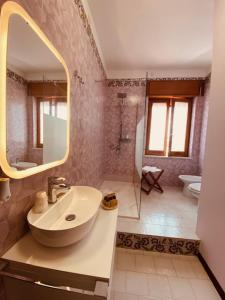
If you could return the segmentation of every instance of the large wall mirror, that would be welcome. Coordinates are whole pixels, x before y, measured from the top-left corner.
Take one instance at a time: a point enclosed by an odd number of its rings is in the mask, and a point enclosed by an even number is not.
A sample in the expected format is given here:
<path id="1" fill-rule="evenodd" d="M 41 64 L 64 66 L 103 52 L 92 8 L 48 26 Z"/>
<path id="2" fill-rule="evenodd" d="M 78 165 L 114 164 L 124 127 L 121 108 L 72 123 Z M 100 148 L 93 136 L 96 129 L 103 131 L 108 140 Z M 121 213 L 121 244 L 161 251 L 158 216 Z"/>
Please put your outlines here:
<path id="1" fill-rule="evenodd" d="M 1 15 L 1 55 L 0 59 L 1 77 L 1 112 L 0 110 L 1 118 L 1 150 L 1 166 L 4 172 L 9 176 L 15 178 L 22 178 L 58 165 L 64 162 L 68 156 L 69 140 L 69 79 L 67 67 L 59 54 L 34 22 L 20 6 L 10 1 L 5 3 L 2 8 Z"/>

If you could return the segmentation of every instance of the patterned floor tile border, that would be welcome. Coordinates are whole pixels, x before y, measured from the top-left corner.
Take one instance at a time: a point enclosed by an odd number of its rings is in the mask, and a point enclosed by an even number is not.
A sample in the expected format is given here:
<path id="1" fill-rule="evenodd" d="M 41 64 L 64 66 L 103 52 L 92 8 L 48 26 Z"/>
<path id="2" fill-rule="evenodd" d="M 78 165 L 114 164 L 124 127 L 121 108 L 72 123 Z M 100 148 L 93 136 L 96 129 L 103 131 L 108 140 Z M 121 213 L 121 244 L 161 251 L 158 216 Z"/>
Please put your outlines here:
<path id="1" fill-rule="evenodd" d="M 196 240 L 176 238 L 165 237 L 159 236 L 153 236 L 138 234 L 119 232 L 117 234 L 117 244 L 116 242 L 117 247 L 128 249 L 141 250 L 152 251 L 156 252 L 173 254 L 188 255 L 198 255 L 199 249 L 200 241 Z"/>

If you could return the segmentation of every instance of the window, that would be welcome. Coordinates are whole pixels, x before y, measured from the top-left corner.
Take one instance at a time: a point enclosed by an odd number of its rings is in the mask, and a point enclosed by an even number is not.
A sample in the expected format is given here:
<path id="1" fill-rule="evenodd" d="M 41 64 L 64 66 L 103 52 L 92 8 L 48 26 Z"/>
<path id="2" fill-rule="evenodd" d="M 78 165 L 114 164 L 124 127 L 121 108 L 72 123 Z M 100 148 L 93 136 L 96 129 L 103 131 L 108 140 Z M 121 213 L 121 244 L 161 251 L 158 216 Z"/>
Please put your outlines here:
<path id="1" fill-rule="evenodd" d="M 43 126 L 44 114 L 45 114 L 53 116 L 66 120 L 67 118 L 67 109 L 66 98 L 62 97 L 63 98 L 37 98 L 37 110 L 36 108 L 37 114 L 37 147 L 42 149 L 43 145 Z"/>
<path id="2" fill-rule="evenodd" d="M 192 108 L 193 98 L 150 98 L 149 101 L 148 111 L 147 130 L 146 149 L 145 153 L 148 155 L 169 156 L 173 156 L 184 157 L 188 156 L 189 152 L 189 145 L 191 124 Z"/>

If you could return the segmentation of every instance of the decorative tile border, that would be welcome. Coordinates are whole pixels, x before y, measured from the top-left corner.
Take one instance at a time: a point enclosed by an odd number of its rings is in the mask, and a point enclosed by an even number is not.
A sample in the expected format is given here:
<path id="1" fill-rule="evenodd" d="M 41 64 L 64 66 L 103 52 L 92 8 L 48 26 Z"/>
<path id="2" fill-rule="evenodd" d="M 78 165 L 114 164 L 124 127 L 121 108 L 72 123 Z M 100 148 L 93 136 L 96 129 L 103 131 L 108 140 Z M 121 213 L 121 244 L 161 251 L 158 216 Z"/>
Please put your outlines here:
<path id="1" fill-rule="evenodd" d="M 97 59 L 99 65 L 102 71 L 105 78 L 106 78 L 106 74 L 101 58 L 96 44 L 92 30 L 90 25 L 83 5 L 81 0 L 74 0 L 74 4 L 77 6 L 79 13 L 79 15 L 82 21 L 83 25 L 90 40 L 91 45 Z"/>
<path id="2" fill-rule="evenodd" d="M 107 86 L 110 87 L 138 87 L 142 86 L 145 87 L 146 85 L 146 78 L 139 78 L 135 79 L 108 79 L 107 82 Z"/>
<path id="3" fill-rule="evenodd" d="M 20 75 L 19 75 L 13 71 L 9 69 L 7 69 L 7 77 L 22 85 L 26 86 L 29 82 L 40 83 L 38 82 L 53 83 L 66 83 L 66 80 L 31 80 L 29 81 L 25 79 Z"/>
<path id="4" fill-rule="evenodd" d="M 138 87 L 142 86 L 145 87 L 146 85 L 146 78 L 140 78 L 132 79 L 129 78 L 125 79 L 108 79 L 107 82 L 107 86 L 110 87 Z M 208 76 L 206 77 L 165 77 L 159 78 L 147 78 L 148 81 L 158 81 L 177 80 L 205 80 L 209 77 Z"/>
<path id="5" fill-rule="evenodd" d="M 30 80 L 26 82 L 29 83 L 51 83 L 55 84 L 62 83 L 67 83 L 67 80 L 56 80 L 48 79 L 38 80 L 34 79 L 36 80 Z"/>
<path id="6" fill-rule="evenodd" d="M 117 247 L 128 249 L 139 250 L 152 251 L 156 252 L 173 254 L 188 255 L 198 255 L 199 249 L 200 241 L 196 240 L 176 238 L 163 237 L 159 236 L 153 236 L 138 234 L 119 232 L 117 234 L 117 244 L 116 242 Z"/>
<path id="7" fill-rule="evenodd" d="M 205 77 L 164 77 L 160 78 L 161 77 L 157 78 L 148 78 L 149 81 L 160 81 L 175 80 L 204 80 L 207 78 Z"/>
<path id="8" fill-rule="evenodd" d="M 27 80 L 25 79 L 21 76 L 12 71 L 13 70 L 7 69 L 7 77 L 15 81 L 16 82 L 21 84 L 25 86 L 27 85 Z"/>

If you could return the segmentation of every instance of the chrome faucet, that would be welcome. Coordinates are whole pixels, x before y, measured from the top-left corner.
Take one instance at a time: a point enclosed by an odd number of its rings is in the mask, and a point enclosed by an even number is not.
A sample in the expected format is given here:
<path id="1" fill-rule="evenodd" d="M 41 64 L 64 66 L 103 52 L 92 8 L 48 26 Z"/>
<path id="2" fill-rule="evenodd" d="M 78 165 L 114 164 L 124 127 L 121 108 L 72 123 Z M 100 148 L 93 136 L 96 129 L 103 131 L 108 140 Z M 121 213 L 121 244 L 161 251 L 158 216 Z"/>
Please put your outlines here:
<path id="1" fill-rule="evenodd" d="M 48 177 L 48 202 L 51 203 L 55 203 L 58 199 L 57 197 L 59 193 L 61 193 L 69 190 L 70 189 L 70 185 L 65 183 L 66 178 L 60 177 L 50 176 L 52 177 Z"/>

